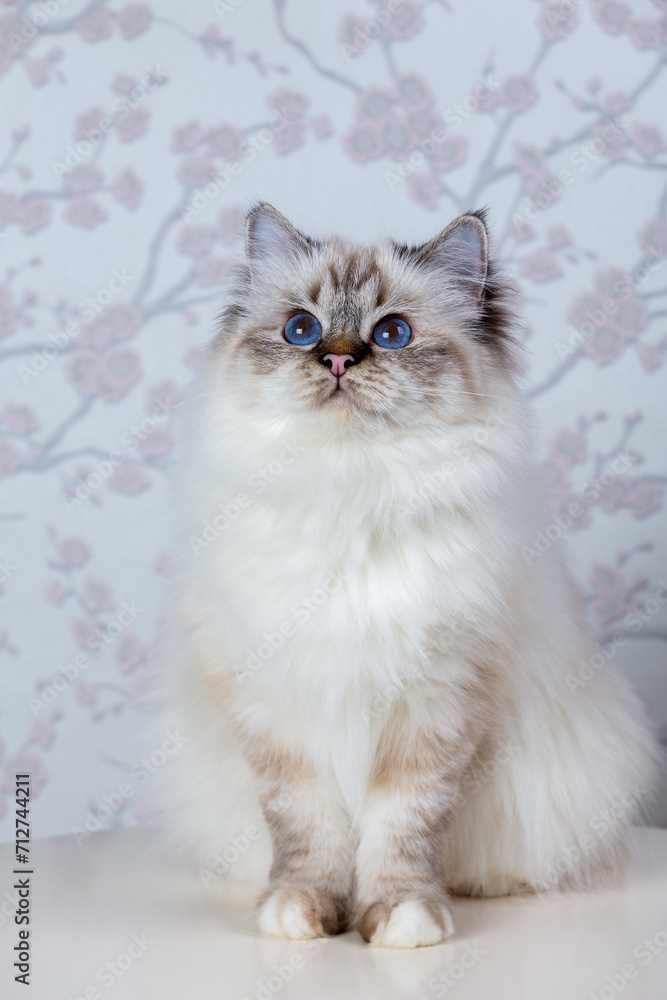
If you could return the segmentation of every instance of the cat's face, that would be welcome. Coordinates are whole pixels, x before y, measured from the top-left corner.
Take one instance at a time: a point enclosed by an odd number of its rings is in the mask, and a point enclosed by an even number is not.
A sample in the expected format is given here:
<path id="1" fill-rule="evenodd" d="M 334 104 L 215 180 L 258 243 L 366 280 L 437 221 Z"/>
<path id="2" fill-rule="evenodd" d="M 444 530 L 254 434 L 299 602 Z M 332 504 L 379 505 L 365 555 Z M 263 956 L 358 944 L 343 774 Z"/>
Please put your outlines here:
<path id="1" fill-rule="evenodd" d="M 270 408 L 277 417 L 304 410 L 347 428 L 381 424 L 415 426 L 440 418 L 450 422 L 468 419 L 486 404 L 499 380 L 508 380 L 512 367 L 508 352 L 509 316 L 502 302 L 502 289 L 488 260 L 486 227 L 480 215 L 462 216 L 431 242 L 419 248 L 402 247 L 388 240 L 374 247 L 355 247 L 334 238 L 319 242 L 301 235 L 271 207 L 263 204 L 249 213 L 247 227 L 247 262 L 233 301 L 225 313 L 216 348 L 223 352 L 226 389 L 243 399 L 245 408 Z"/>

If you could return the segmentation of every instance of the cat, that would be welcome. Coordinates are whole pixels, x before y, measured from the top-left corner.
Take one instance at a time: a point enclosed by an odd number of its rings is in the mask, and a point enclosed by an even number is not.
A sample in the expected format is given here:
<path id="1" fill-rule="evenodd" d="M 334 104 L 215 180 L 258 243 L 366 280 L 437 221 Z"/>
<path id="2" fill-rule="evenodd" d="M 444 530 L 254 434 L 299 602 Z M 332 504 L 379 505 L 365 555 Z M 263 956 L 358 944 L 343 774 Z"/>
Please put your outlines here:
<path id="1" fill-rule="evenodd" d="M 179 726 L 185 742 L 167 775 L 165 805 L 174 825 L 198 844 L 205 884 L 224 874 L 257 886 L 256 927 L 264 934 L 303 940 L 355 928 L 370 945 L 407 948 L 437 944 L 453 933 L 449 894 L 493 895 L 584 888 L 616 875 L 628 852 L 628 830 L 658 770 L 659 750 L 639 699 L 609 661 L 579 677 L 580 664 L 602 655 L 591 638 L 558 542 L 538 552 L 534 537 L 548 525 L 532 460 L 532 421 L 521 395 L 513 291 L 491 256 L 484 212 L 465 213 L 424 246 L 410 247 L 387 239 L 371 248 L 304 236 L 269 204 L 259 204 L 247 216 L 246 255 L 193 394 L 178 485 L 181 542 L 164 636 L 162 726 Z"/>

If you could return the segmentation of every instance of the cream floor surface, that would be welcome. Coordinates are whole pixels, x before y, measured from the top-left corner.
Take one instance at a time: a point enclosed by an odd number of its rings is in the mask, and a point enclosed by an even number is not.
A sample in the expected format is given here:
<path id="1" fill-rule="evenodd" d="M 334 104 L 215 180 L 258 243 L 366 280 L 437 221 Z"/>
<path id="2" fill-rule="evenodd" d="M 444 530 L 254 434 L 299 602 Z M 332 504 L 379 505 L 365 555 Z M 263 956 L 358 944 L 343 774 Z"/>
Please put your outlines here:
<path id="1" fill-rule="evenodd" d="M 188 874 L 159 866 L 147 830 L 96 834 L 79 848 L 71 837 L 33 842 L 32 931 L 32 985 L 14 984 L 12 965 L 18 930 L 13 921 L 13 849 L 8 845 L 0 849 L 0 996 L 42 1000 L 269 1000 L 345 1000 L 352 997 L 367 1000 L 436 1000 L 442 996 L 463 1000 L 615 1000 L 665 1000 L 667 996 L 667 831 L 637 830 L 635 863 L 624 886 L 616 890 L 550 899 L 531 897 L 479 901 L 460 899 L 451 903 L 458 934 L 446 944 L 407 953 L 368 948 L 354 932 L 329 940 L 301 943 L 263 939 L 249 931 L 249 901 L 223 902 Z"/>

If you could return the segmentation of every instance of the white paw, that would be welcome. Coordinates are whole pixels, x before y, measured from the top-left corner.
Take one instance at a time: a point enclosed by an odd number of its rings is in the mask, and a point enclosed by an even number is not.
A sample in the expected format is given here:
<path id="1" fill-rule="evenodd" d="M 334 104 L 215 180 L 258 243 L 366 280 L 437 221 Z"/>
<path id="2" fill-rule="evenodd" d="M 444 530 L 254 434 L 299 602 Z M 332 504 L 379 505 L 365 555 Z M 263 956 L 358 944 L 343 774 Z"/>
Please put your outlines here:
<path id="1" fill-rule="evenodd" d="M 260 932 L 270 936 L 298 940 L 310 939 L 325 936 L 338 930 L 338 916 L 335 904 L 331 897 L 326 893 L 313 888 L 289 885 L 283 885 L 272 890 L 259 901 L 256 916 L 257 925 Z"/>
<path id="2" fill-rule="evenodd" d="M 376 947 L 411 948 L 439 944 L 454 933 L 454 924 L 449 910 L 443 903 L 430 899 L 413 898 L 393 903 L 378 903 L 366 913 L 366 934 L 362 933 L 369 944 Z M 377 917 L 377 924 L 373 930 L 371 925 Z"/>

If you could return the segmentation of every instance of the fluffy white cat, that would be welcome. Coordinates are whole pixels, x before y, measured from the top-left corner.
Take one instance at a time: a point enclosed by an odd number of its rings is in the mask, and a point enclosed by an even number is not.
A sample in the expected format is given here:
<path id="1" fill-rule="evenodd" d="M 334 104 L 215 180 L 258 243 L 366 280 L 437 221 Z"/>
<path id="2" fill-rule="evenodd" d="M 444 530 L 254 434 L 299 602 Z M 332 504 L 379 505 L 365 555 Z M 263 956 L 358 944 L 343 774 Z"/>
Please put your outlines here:
<path id="1" fill-rule="evenodd" d="M 548 525 L 531 460 L 531 417 L 518 389 L 507 291 L 489 255 L 483 214 L 462 215 L 426 246 L 410 248 L 388 240 L 372 248 L 308 239 L 266 204 L 248 215 L 246 260 L 195 389 L 179 483 L 182 548 L 169 608 L 163 660 L 164 706 L 161 725 L 177 726 L 188 739 L 167 778 L 167 809 L 176 826 L 197 845 L 204 879 L 223 873 L 259 886 L 258 929 L 295 940 L 355 928 L 373 945 L 408 947 L 438 943 L 453 932 L 447 892 L 484 895 L 583 887 L 619 871 L 640 798 L 652 783 L 659 754 L 639 700 L 609 661 L 581 683 L 579 666 L 597 654 L 558 544 L 538 554 L 534 535 Z"/>

